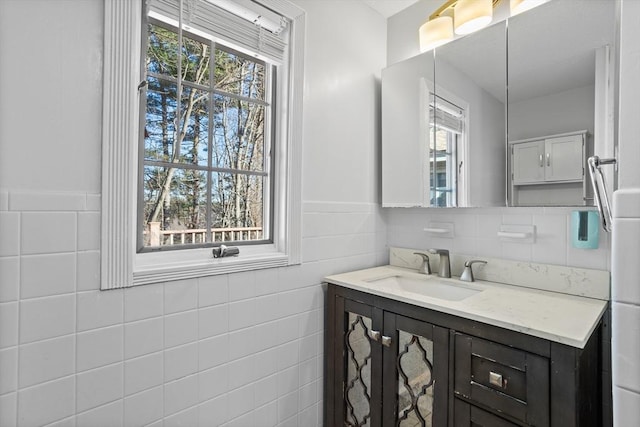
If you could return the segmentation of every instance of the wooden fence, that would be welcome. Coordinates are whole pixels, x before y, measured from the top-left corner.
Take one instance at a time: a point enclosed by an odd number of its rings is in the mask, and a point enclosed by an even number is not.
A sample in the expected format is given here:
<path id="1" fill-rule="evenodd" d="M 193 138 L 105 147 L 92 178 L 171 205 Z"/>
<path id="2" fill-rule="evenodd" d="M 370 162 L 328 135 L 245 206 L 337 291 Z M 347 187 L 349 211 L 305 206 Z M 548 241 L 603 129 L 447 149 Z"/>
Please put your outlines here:
<path id="1" fill-rule="evenodd" d="M 147 225 L 145 232 L 145 243 L 151 246 L 166 246 L 180 244 L 205 243 L 206 239 L 207 229 L 162 230 L 160 222 L 152 222 Z M 262 240 L 263 236 L 263 227 L 234 227 L 232 228 L 211 228 L 213 242 L 240 241 Z"/>

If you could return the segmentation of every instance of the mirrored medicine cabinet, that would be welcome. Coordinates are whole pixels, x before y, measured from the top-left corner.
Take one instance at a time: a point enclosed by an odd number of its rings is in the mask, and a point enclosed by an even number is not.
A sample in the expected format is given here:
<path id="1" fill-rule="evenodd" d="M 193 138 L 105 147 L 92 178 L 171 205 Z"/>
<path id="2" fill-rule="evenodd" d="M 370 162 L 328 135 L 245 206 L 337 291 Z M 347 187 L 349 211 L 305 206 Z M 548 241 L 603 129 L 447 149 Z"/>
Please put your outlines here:
<path id="1" fill-rule="evenodd" d="M 551 0 L 538 7 L 414 57 L 387 67 L 382 72 L 382 207 L 475 207 L 508 206 L 593 206 L 585 164 L 589 155 L 613 151 L 613 111 L 616 2 L 609 0 Z"/>

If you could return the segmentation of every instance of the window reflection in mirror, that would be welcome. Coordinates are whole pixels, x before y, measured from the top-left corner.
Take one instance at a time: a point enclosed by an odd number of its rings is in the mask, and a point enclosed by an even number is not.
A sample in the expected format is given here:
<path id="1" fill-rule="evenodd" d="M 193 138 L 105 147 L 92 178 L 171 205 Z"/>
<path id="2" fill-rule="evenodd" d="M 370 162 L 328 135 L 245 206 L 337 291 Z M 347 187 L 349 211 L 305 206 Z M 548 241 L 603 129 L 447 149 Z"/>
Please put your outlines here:
<path id="1" fill-rule="evenodd" d="M 446 206 L 466 207 L 505 206 L 505 187 L 506 105 L 506 24 L 501 22 L 442 46 L 435 49 L 435 90 L 438 103 L 447 114 L 440 117 L 440 127 L 454 133 L 458 143 L 457 162 L 451 162 L 452 166 L 457 165 L 457 202 Z M 452 176 L 456 175 L 452 170 Z"/>
<path id="2" fill-rule="evenodd" d="M 458 153 L 462 146 L 465 123 L 465 110 L 440 96 L 432 95 L 432 101 L 429 105 L 430 128 L 429 157 L 429 170 L 430 206 L 435 207 L 456 207 L 458 198 Z"/>

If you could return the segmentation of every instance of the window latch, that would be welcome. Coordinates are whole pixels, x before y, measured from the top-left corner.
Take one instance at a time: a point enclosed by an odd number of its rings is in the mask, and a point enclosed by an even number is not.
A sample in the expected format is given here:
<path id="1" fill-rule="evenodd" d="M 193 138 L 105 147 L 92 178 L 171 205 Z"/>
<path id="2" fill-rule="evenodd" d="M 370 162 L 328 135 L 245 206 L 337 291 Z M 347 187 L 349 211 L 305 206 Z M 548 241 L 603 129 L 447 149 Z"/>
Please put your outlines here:
<path id="1" fill-rule="evenodd" d="M 224 245 L 220 245 L 219 247 L 215 247 L 212 251 L 214 259 L 215 258 L 219 258 L 231 256 L 235 256 L 239 255 L 239 248 L 237 247 L 228 247 Z"/>

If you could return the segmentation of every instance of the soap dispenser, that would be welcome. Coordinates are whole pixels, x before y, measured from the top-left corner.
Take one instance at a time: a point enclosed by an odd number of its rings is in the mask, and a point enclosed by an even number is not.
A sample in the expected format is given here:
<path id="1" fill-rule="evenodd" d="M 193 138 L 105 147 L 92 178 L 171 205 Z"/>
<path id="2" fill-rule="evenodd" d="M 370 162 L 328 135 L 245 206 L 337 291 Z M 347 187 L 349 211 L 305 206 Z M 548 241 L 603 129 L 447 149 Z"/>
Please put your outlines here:
<path id="1" fill-rule="evenodd" d="M 571 217 L 571 237 L 573 247 L 581 249 L 597 249 L 599 244 L 599 220 L 597 211 L 589 210 L 584 210 L 582 211 L 573 211 Z"/>

